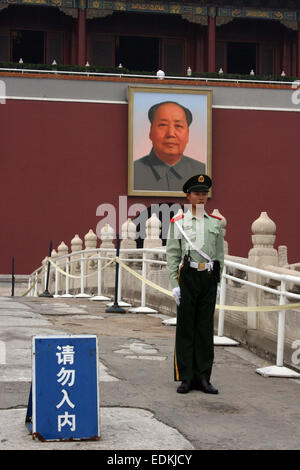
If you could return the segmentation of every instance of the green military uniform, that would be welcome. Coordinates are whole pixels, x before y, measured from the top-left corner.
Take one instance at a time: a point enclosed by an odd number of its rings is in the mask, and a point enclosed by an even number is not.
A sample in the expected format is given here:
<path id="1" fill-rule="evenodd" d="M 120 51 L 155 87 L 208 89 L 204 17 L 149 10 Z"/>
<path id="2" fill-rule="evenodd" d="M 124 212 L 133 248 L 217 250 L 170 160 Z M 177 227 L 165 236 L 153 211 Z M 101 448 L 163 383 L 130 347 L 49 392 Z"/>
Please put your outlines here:
<path id="1" fill-rule="evenodd" d="M 196 218 L 189 210 L 187 213 L 171 220 L 167 243 L 167 269 L 172 289 L 180 286 L 180 303 L 177 309 L 177 319 L 174 361 L 174 381 L 189 381 L 205 379 L 209 382 L 214 356 L 213 340 L 214 330 L 213 321 L 217 290 L 217 284 L 213 272 L 208 264 L 208 260 L 192 247 L 182 234 L 177 225 L 179 224 L 192 243 L 194 248 L 200 249 L 212 260 L 218 260 L 220 264 L 220 272 L 222 272 L 224 261 L 224 245 L 220 219 L 204 212 L 201 219 Z M 182 269 L 183 257 L 189 252 L 193 266 L 197 263 L 198 269 L 189 265 L 188 269 Z"/>

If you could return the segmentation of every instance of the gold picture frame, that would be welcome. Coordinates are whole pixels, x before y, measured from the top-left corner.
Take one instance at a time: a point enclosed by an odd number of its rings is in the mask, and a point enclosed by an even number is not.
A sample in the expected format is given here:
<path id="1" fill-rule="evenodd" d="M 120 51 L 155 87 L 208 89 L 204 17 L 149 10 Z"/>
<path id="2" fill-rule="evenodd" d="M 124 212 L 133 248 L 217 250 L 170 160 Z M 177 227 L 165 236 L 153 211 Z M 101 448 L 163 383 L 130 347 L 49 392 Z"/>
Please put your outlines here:
<path id="1" fill-rule="evenodd" d="M 195 174 L 205 173 L 211 177 L 212 161 L 212 90 L 188 88 L 128 86 L 128 195 L 136 196 L 183 197 L 182 186 L 187 179 Z M 152 128 L 161 114 L 156 114 L 158 108 L 170 116 L 170 122 L 181 119 L 185 121 L 186 133 L 182 146 L 183 150 L 182 157 L 177 156 L 169 158 L 168 152 L 173 153 L 175 148 L 180 148 L 176 141 L 177 137 L 170 130 L 163 143 L 168 139 L 167 149 L 161 157 L 156 131 Z M 177 114 L 168 111 L 176 110 Z M 166 105 L 160 109 L 161 103 Z M 178 159 L 174 165 L 174 158 Z M 181 113 L 177 119 L 178 112 Z"/>

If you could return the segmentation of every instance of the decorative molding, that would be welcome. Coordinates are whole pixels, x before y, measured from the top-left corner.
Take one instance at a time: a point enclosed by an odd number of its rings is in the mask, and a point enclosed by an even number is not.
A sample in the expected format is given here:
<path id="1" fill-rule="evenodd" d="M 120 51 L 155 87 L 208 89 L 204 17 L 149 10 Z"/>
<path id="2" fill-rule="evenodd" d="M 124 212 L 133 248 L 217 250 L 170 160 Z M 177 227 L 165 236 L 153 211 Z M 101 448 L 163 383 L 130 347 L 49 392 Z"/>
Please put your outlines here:
<path id="1" fill-rule="evenodd" d="M 104 10 L 135 12 L 156 13 L 186 15 L 196 15 L 207 16 L 207 7 L 200 7 L 194 4 L 171 2 L 157 0 L 157 1 L 149 0 L 151 1 L 139 0 L 118 0 L 114 1 L 104 0 L 87 0 L 87 9 Z"/>
<path id="2" fill-rule="evenodd" d="M 223 17 L 217 16 L 216 19 L 216 26 L 219 27 L 217 26 L 222 26 L 231 22 L 235 19 L 231 17 Z"/>
<path id="3" fill-rule="evenodd" d="M 295 31 L 298 31 L 298 21 L 289 21 L 281 20 L 280 23 L 286 27 Z"/>
<path id="4" fill-rule="evenodd" d="M 70 16 L 75 19 L 79 18 L 78 17 L 78 9 L 76 8 L 70 8 L 58 7 L 61 12 L 68 16 Z"/>
<path id="5" fill-rule="evenodd" d="M 246 18 L 270 20 L 277 20 L 289 28 L 295 30 L 299 29 L 295 25 L 300 19 L 300 9 L 285 9 L 244 7 L 222 6 L 226 2 L 221 0 L 213 6 L 204 0 L 201 1 L 201 6 L 195 1 L 190 0 L 186 2 L 178 0 L 76 0 L 0 0 L 0 11 L 10 5 L 34 5 L 58 7 L 61 11 L 74 17 L 75 13 L 67 13 L 66 10 L 82 9 L 86 9 L 91 11 L 87 18 L 93 18 L 107 16 L 109 12 L 120 11 L 171 14 L 176 14 L 193 23 L 206 24 L 204 19 L 200 18 L 209 16 L 216 17 L 217 26 L 220 26 L 236 18 Z M 96 13 L 96 11 L 103 12 L 103 15 Z"/>
<path id="6" fill-rule="evenodd" d="M 208 25 L 208 21 L 207 16 L 205 16 L 194 14 L 184 14 L 183 13 L 182 18 L 190 22 L 191 23 L 199 24 L 203 26 L 207 26 Z"/>
<path id="7" fill-rule="evenodd" d="M 76 0 L 0 0 L 0 10 L 1 10 L 6 6 L 14 5 L 31 6 L 44 6 L 57 7 L 60 9 L 69 9 L 78 8 L 78 1 Z"/>
<path id="8" fill-rule="evenodd" d="M 276 10 L 261 8 L 231 8 L 217 8 L 217 15 L 222 17 L 243 18 L 263 19 L 268 20 L 291 21 L 297 21 L 299 16 L 297 11 L 285 10 Z"/>
<path id="9" fill-rule="evenodd" d="M 106 17 L 113 14 L 113 10 L 101 10 L 93 8 L 88 8 L 87 10 L 86 17 L 87 19 L 91 19 L 100 18 Z"/>

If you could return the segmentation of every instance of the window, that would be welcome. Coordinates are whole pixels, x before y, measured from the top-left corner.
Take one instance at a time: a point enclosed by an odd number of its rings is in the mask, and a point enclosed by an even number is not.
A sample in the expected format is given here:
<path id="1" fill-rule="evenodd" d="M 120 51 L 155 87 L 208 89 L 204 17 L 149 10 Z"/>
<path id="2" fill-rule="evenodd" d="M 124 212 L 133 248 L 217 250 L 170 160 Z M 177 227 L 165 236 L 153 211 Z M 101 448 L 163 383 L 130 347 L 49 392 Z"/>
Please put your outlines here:
<path id="1" fill-rule="evenodd" d="M 12 46 L 12 60 L 17 63 L 21 57 L 23 62 L 39 64 L 44 63 L 44 31 L 16 30 L 11 32 Z"/>
<path id="2" fill-rule="evenodd" d="M 274 70 L 273 71 L 274 65 L 274 48 L 271 46 L 261 46 L 260 49 L 260 73 L 264 75 L 269 75 L 273 74 Z"/>
<path id="3" fill-rule="evenodd" d="M 163 43 L 163 69 L 167 75 L 172 75 L 179 74 L 183 73 L 184 61 L 184 42 L 181 40 L 169 39 L 165 39 Z"/>
<path id="4" fill-rule="evenodd" d="M 229 42 L 227 45 L 227 72 L 235 74 L 249 74 L 252 69 L 257 73 L 256 49 L 257 47 L 255 43 L 248 43 Z"/>
<path id="5" fill-rule="evenodd" d="M 57 61 L 56 62 L 61 64 L 64 63 L 63 44 L 63 39 L 64 33 L 60 32 L 47 32 L 47 63 L 51 64 L 55 59 Z"/>
<path id="6" fill-rule="evenodd" d="M 92 65 L 99 66 L 113 66 L 113 59 L 114 41 L 113 37 L 97 34 L 93 34 L 91 42 L 91 47 L 89 55 Z"/>
<path id="7" fill-rule="evenodd" d="M 141 71 L 157 73 L 159 60 L 159 38 L 147 37 L 121 36 L 116 40 L 115 63 L 117 67 L 121 62 L 122 66 L 132 71 Z"/>
<path id="8" fill-rule="evenodd" d="M 0 32 L 0 61 L 9 61 L 9 48 L 10 42 L 9 37 L 9 33 Z"/>

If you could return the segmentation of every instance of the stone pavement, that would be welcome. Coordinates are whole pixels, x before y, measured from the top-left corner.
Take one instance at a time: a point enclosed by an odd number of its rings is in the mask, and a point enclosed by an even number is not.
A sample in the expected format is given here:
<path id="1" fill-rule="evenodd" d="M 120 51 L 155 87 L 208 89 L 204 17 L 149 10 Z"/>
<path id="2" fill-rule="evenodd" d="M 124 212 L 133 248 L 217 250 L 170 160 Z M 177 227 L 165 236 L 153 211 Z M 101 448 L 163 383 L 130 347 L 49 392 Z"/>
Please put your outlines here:
<path id="1" fill-rule="evenodd" d="M 106 304 L 83 299 L 16 297 L 12 298 L 3 296 L 0 300 L 0 450 L 60 450 L 64 449 L 115 450 L 178 450 L 187 455 L 191 450 L 270 449 L 300 449 L 300 381 L 294 379 L 266 378 L 255 373 L 256 369 L 270 364 L 240 346 L 231 347 L 215 346 L 215 362 L 213 370 L 212 382 L 220 391 L 220 395 L 208 395 L 196 390 L 184 396 L 176 393 L 177 384 L 173 380 L 173 354 L 175 327 L 162 324 L 163 316 L 131 313 L 119 314 L 105 312 Z M 24 424 L 31 379 L 31 339 L 33 335 L 72 334 L 97 334 L 99 343 L 100 373 L 101 440 L 83 442 L 42 442 L 32 439 Z"/>

